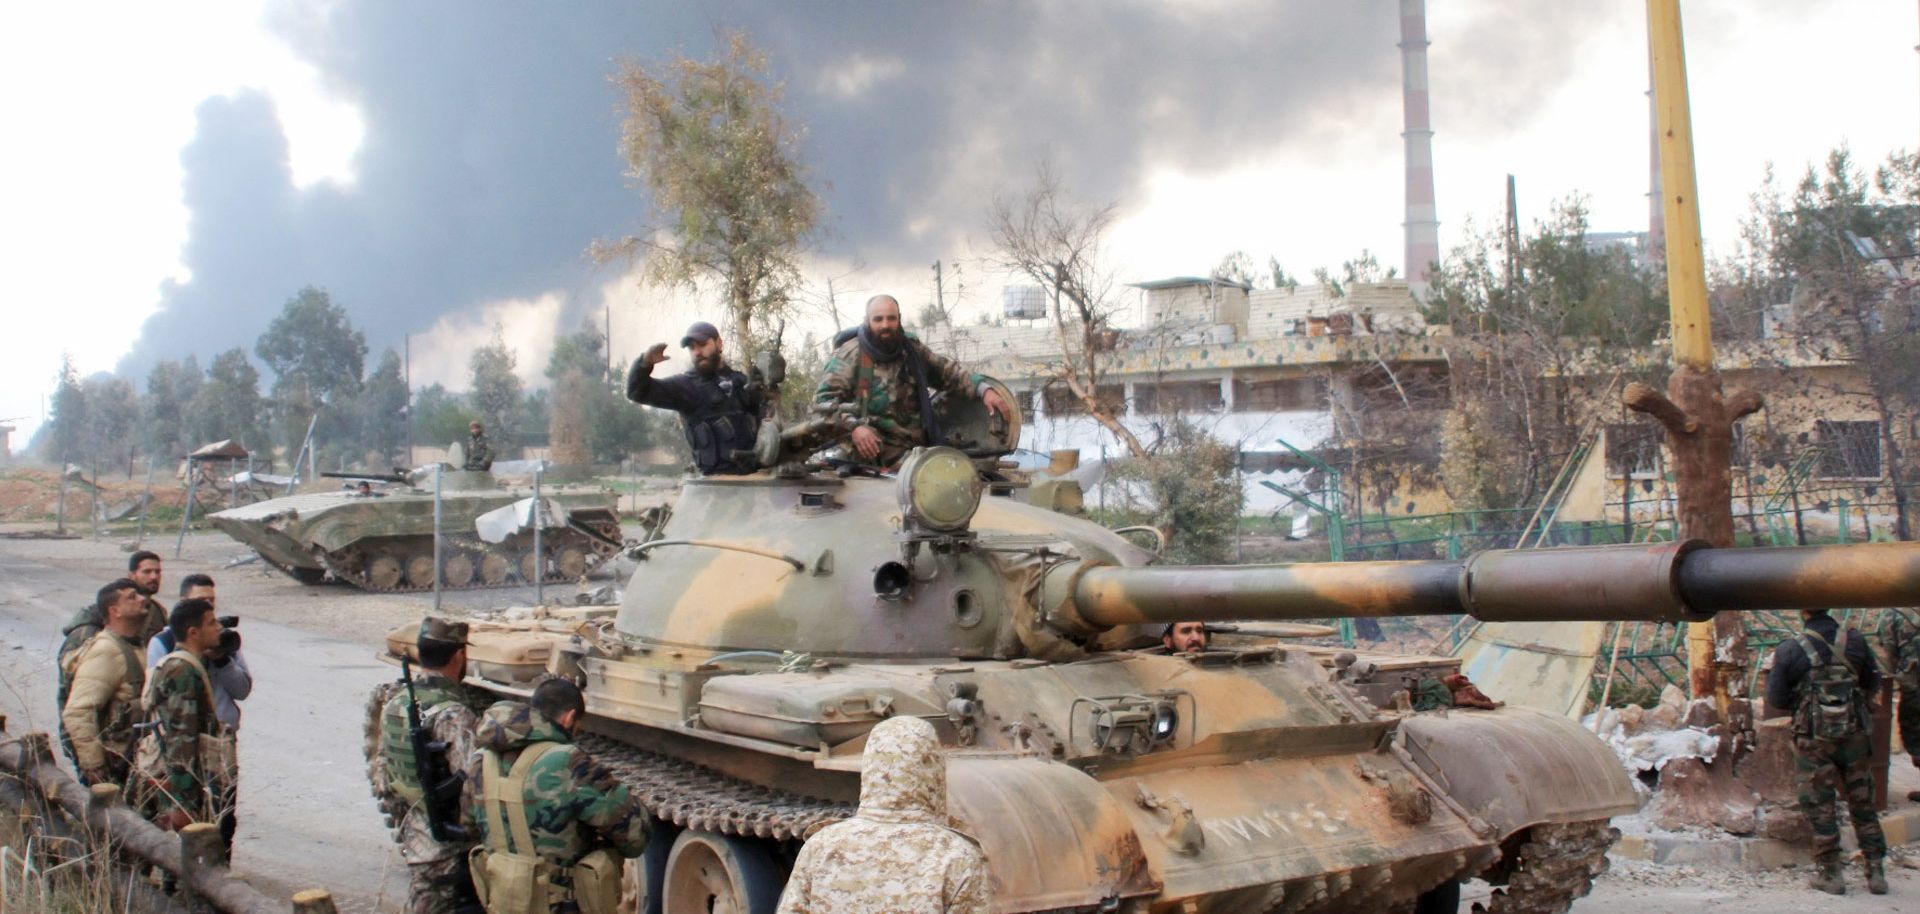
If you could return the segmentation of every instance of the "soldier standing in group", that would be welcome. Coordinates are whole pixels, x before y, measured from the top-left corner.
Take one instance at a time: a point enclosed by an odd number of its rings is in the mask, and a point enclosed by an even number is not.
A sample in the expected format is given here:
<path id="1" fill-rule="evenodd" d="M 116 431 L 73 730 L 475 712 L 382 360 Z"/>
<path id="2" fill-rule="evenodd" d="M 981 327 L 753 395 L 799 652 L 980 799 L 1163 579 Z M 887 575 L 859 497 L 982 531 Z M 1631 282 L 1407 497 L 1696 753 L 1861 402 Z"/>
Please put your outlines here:
<path id="1" fill-rule="evenodd" d="M 484 433 L 483 425 L 478 421 L 474 421 L 469 424 L 470 440 L 466 449 L 465 461 L 462 468 L 469 471 L 489 471 L 494 459 L 490 446 Z"/>
<path id="2" fill-rule="evenodd" d="M 168 613 L 154 598 L 162 581 L 162 561 L 158 555 L 150 551 L 134 552 L 128 562 L 128 577 L 116 580 L 115 585 L 124 582 L 140 592 L 145 615 L 135 639 L 138 646 L 144 649 L 150 639 L 167 626 Z M 105 624 L 105 607 L 97 603 L 79 610 L 62 630 L 63 642 L 57 654 L 57 662 L 62 662 L 94 636 Z"/>
<path id="3" fill-rule="evenodd" d="M 1883 895 L 1888 889 L 1883 867 L 1888 847 L 1875 809 L 1869 700 L 1878 684 L 1878 669 L 1865 638 L 1853 629 L 1842 629 L 1826 610 L 1801 611 L 1805 628 L 1800 638 L 1784 641 L 1776 649 L 1765 698 L 1771 707 L 1792 712 L 1798 798 L 1812 830 L 1816 870 L 1811 887 L 1836 895 L 1845 893 L 1835 804 L 1844 798 L 1862 852 L 1870 892 Z"/>
<path id="4" fill-rule="evenodd" d="M 860 423 L 851 434 L 851 446 L 861 462 L 879 466 L 895 465 L 912 447 L 939 443 L 931 399 L 936 390 L 943 389 L 959 396 L 980 398 L 994 416 L 1008 415 L 1007 404 L 982 375 L 970 373 L 957 362 L 932 352 L 925 344 L 902 330 L 898 301 L 886 294 L 868 300 L 865 320 L 855 336 L 838 347 L 828 361 L 815 396 L 815 408 L 854 407 Z"/>
<path id="5" fill-rule="evenodd" d="M 1891 609 L 1885 615 L 1880 632 L 1881 645 L 1886 652 L 1889 676 L 1894 682 L 1897 695 L 1896 709 L 1899 734 L 1903 745 L 1915 767 L 1920 769 L 1920 611 L 1910 608 Z M 1906 798 L 1911 801 L 1920 801 L 1920 791 L 1909 791 Z"/>
<path id="6" fill-rule="evenodd" d="M 634 362 L 627 377 L 626 397 L 634 403 L 679 412 L 684 434 L 701 475 L 744 475 L 755 471 L 752 461 L 736 459 L 735 452 L 752 450 L 766 403 L 766 387 L 725 363 L 719 331 L 709 322 L 696 322 L 683 337 L 680 344 L 689 350 L 693 364 L 685 373 L 655 380 L 652 367 L 667 360 L 665 343 L 656 343 Z"/>
<path id="7" fill-rule="evenodd" d="M 219 722 L 212 683 L 206 668 L 206 658 L 218 649 L 223 628 L 210 601 L 189 598 L 175 605 L 168 624 L 176 646 L 154 670 L 147 689 L 146 704 L 157 748 L 157 768 L 141 773 L 150 781 L 152 818 L 163 828 L 178 829 L 195 822 L 217 822 L 233 768 L 233 742 Z"/>
<path id="8" fill-rule="evenodd" d="M 649 816 L 618 778 L 572 742 L 586 711 L 581 689 L 566 679 L 548 679 L 536 687 L 528 703 L 500 702 L 485 711 L 468 772 L 470 820 L 479 828 L 483 849 L 475 854 L 474 879 L 488 914 L 543 914 L 572 911 L 582 914 L 613 914 L 619 902 L 623 858 L 637 858 L 645 849 L 650 830 Z"/>
<path id="9" fill-rule="evenodd" d="M 233 737 L 236 743 L 241 717 L 239 702 L 249 698 L 253 685 L 250 670 L 241 651 L 241 636 L 237 628 L 229 627 L 229 621 L 237 622 L 236 616 L 223 616 L 219 646 L 206 658 L 206 666 L 211 679 L 216 715 L 225 733 Z M 225 785 L 226 795 L 221 797 L 217 805 L 221 813 L 219 825 L 223 843 L 230 852 L 237 827 L 237 756 L 232 776 Z M 212 578 L 204 573 L 192 573 L 181 578 L 180 598 L 204 600 L 218 610 L 216 586 Z M 159 633 L 148 643 L 146 656 L 148 668 L 155 668 L 177 647 L 170 629 Z"/>
<path id="10" fill-rule="evenodd" d="M 136 640 L 147 616 L 141 595 L 133 582 L 122 578 L 101 589 L 95 604 L 103 608 L 104 627 L 62 661 L 62 681 L 68 685 L 61 696 L 61 739 L 84 785 L 108 783 L 125 786 L 134 756 L 135 726 L 141 718 L 141 697 L 146 681 L 145 667 L 140 663 Z"/>
<path id="11" fill-rule="evenodd" d="M 986 914 L 990 906 L 989 876 L 984 856 L 974 840 L 950 828 L 946 812 L 946 765 L 934 727 L 919 717 L 890 717 L 870 732 L 864 751 L 859 809 L 853 818 L 827 826 L 805 841 L 778 905 L 779 914 L 891 914 L 904 911 Z"/>
<path id="12" fill-rule="evenodd" d="M 405 807 L 397 825 L 401 854 L 410 871 L 408 914 L 454 914 L 479 910 L 467 864 L 473 840 L 448 829 L 445 841 L 435 837 L 427 805 L 430 799 L 421 781 L 410 732 L 409 709 L 410 702 L 430 743 L 444 745 L 445 771 L 463 772 L 471 753 L 477 718 L 474 707 L 484 699 L 461 684 L 466 672 L 468 625 L 430 616 L 423 620 L 415 642 L 420 668 L 413 673 L 412 696 L 402 687 L 381 708 L 379 763 L 376 767 L 376 791 Z M 466 831 L 461 802 L 457 799 L 434 810 L 434 816 L 446 816 L 453 827 Z"/>

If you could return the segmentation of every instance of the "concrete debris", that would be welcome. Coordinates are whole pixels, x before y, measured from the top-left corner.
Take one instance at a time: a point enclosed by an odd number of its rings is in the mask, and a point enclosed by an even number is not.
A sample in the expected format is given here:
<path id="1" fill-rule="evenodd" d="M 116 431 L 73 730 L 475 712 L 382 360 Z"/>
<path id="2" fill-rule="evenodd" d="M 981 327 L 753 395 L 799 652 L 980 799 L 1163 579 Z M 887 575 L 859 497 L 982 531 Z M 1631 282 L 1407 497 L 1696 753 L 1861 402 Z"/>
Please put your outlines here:
<path id="1" fill-rule="evenodd" d="M 583 591 L 575 596 L 578 605 L 605 606 L 617 605 L 621 602 L 622 594 L 620 589 L 612 584 L 606 584 L 589 590 Z"/>

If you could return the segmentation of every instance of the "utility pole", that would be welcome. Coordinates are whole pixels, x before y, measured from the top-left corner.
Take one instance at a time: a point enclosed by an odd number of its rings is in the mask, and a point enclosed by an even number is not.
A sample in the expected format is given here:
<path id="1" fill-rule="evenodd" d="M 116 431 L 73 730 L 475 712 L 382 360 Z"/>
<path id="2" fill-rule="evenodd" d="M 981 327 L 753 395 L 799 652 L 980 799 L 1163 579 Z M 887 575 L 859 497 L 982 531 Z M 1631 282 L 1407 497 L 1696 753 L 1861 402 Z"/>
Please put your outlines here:
<path id="1" fill-rule="evenodd" d="M 1505 284 L 1509 301 L 1513 298 L 1515 287 L 1520 240 L 1519 224 L 1517 210 L 1517 191 L 1515 175 L 1507 174 L 1506 223 L 1505 227 L 1506 267 Z"/>
<path id="2" fill-rule="evenodd" d="M 406 398 L 407 450 L 404 462 L 406 469 L 411 470 L 414 464 L 414 427 L 413 402 L 414 392 L 411 384 L 410 361 L 410 342 L 411 334 L 403 336 L 403 359 L 404 383 L 406 387 Z"/>
<path id="3" fill-rule="evenodd" d="M 942 320 L 950 324 L 944 303 L 944 286 L 943 263 L 937 259 L 932 266 L 935 278 L 936 296 L 936 309 Z"/>
<path id="4" fill-rule="evenodd" d="M 1733 423 L 1763 406 L 1759 394 L 1746 390 L 1725 396 L 1714 363 L 1701 238 L 1679 0 L 1648 0 L 1649 42 L 1659 146 L 1674 368 L 1665 394 L 1639 382 L 1627 385 L 1626 406 L 1657 418 L 1665 428 L 1674 463 L 1679 534 L 1682 539 L 1698 539 L 1720 548 L 1734 545 L 1729 468 Z M 1688 626 L 1689 687 L 1694 698 L 1713 697 L 1731 734 L 1751 731 L 1750 704 L 1730 699 L 1743 691 L 1750 660 L 1744 626 L 1737 613 L 1720 613 L 1712 620 Z"/>

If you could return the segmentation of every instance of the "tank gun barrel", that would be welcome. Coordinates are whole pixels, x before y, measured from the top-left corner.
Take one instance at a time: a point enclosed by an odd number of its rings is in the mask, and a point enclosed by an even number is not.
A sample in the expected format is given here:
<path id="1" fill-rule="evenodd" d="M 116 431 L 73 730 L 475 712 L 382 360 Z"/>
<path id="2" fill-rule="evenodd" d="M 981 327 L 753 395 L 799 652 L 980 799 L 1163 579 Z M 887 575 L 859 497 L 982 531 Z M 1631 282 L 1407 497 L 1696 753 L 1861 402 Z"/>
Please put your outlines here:
<path id="1" fill-rule="evenodd" d="M 1052 618 L 1067 627 L 1089 631 L 1131 624 L 1189 621 L 1280 620 L 1341 617 L 1469 614 L 1486 621 L 1701 621 L 1721 610 L 1852 608 L 1920 605 L 1920 542 L 1784 548 L 1711 548 L 1695 541 L 1665 544 L 1482 552 L 1464 561 L 1359 562 L 1253 566 L 1092 566 L 1073 576 Z"/>

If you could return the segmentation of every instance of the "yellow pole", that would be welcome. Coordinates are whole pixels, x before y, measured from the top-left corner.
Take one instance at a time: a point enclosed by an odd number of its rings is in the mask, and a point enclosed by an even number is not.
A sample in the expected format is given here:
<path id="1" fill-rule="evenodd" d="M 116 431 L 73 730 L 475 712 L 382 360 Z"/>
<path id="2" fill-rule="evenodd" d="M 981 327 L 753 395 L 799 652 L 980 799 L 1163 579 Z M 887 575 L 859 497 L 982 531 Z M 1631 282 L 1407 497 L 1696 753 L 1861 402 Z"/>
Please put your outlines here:
<path id="1" fill-rule="evenodd" d="M 1679 0 L 1648 0 L 1649 47 L 1651 55 L 1666 230 L 1666 258 L 1675 367 L 1711 368 L 1713 357 L 1694 161 L 1681 15 Z"/>

